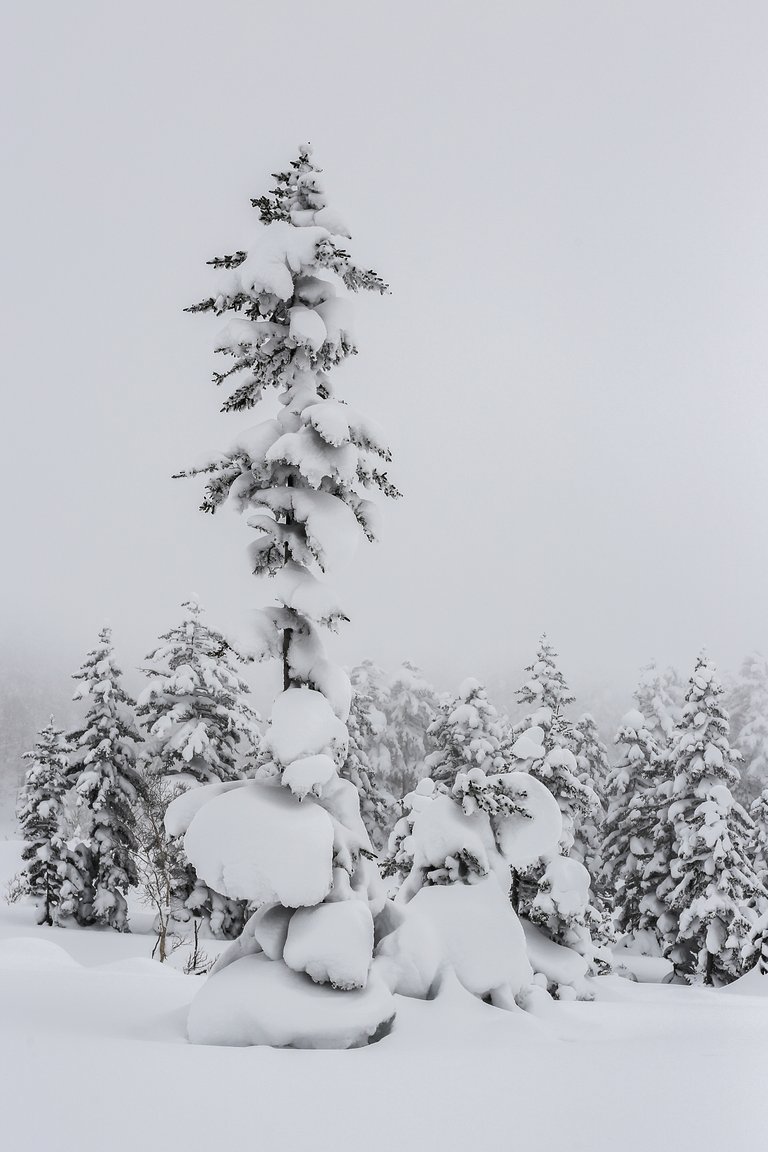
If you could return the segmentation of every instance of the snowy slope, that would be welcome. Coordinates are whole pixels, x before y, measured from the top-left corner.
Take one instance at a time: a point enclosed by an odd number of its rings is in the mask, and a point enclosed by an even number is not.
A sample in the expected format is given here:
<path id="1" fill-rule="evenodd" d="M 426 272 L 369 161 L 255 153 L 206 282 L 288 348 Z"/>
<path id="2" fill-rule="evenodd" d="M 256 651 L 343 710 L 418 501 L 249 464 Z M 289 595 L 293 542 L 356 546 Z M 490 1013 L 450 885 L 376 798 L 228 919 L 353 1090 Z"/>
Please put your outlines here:
<path id="1" fill-rule="evenodd" d="M 653 1147 L 689 1152 L 718 1147 L 762 1146 L 768 1115 L 763 1079 L 768 1057 L 768 999 L 744 987 L 738 997 L 668 985 L 637 985 L 612 976 L 596 982 L 597 1001 L 554 1005 L 545 1021 L 488 1007 L 452 985 L 434 1001 L 399 1000 L 393 1034 L 368 1049 L 326 1052 L 192 1046 L 184 1038 L 186 1008 L 202 979 L 180 975 L 147 960 L 153 941 L 150 935 L 35 928 L 29 907 L 0 905 L 0 1123 L 4 1148 L 33 1147 L 52 1152 L 102 1152 L 106 1139 L 111 1152 L 137 1152 L 148 1144 L 198 1150 L 252 1143 L 279 1152 L 307 1149 L 319 1152 L 359 1143 L 372 1152 L 425 1149 L 451 1152 L 473 1147 L 516 1147 L 525 1151 L 644 1152 Z M 2 844 L 0 888 L 16 865 L 17 850 Z"/>

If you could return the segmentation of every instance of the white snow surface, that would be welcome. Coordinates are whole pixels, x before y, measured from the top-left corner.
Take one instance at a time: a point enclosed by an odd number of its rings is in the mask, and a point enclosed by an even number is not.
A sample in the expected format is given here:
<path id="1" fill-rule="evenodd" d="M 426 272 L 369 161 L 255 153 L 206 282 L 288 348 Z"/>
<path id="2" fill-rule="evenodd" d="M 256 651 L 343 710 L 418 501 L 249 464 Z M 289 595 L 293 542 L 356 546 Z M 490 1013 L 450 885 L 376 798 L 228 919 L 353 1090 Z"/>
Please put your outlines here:
<path id="1" fill-rule="evenodd" d="M 365 1045 L 373 1035 L 395 1016 L 395 1002 L 387 986 L 373 975 L 364 989 L 343 992 L 335 990 L 328 985 L 316 984 L 307 976 L 269 959 L 262 953 L 241 958 L 208 980 L 191 1004 L 188 1021 L 188 1037 L 194 1044 L 269 1045 L 273 1047 L 326 1048 L 346 1048 Z"/>
<path id="2" fill-rule="evenodd" d="M 310 797 L 300 802 L 282 785 L 246 781 L 242 787 L 216 796 L 197 811 L 187 829 L 184 842 L 187 855 L 201 879 L 217 892 L 257 904 L 277 902 L 290 907 L 312 906 L 322 901 L 332 887 L 333 819 Z"/>
<path id="3" fill-rule="evenodd" d="M 768 978 L 754 973 L 717 992 L 678 985 L 635 984 L 615 976 L 588 981 L 594 1002 L 551 1003 L 544 1019 L 495 1009 L 465 992 L 447 976 L 435 1000 L 394 997 L 397 1014 L 391 1033 L 374 1045 L 352 1052 L 239 1049 L 186 1043 L 186 1009 L 206 978 L 180 975 L 161 979 L 167 967 L 149 959 L 154 943 L 150 912 L 131 906 L 131 934 L 37 926 L 31 903 L 0 904 L 0 942 L 35 940 L 62 948 L 76 964 L 8 969 L 0 973 L 0 1111 L 4 1148 L 35 1147 L 51 1152 L 103 1152 L 106 1131 L 110 1152 L 136 1152 L 148 1143 L 197 1150 L 252 1144 L 257 1109 L 259 1145 L 282 1152 L 339 1152 L 341 1127 L 364 1138 L 367 1152 L 465 1151 L 480 1142 L 507 1142 L 528 1152 L 547 1152 L 564 1147 L 600 1152 L 647 1152 L 654 1140 L 677 1152 L 763 1147 L 768 1118 L 764 1081 L 768 1052 Z M 0 841 L 0 891 L 20 865 L 20 844 Z M 707 1058 L 718 1059 L 716 1084 L 702 1091 L 703 1068 Z M 650 1123 L 626 1123 L 640 1108 L 653 1110 Z M 82 1099 L 84 1068 L 87 1072 L 87 1114 L 72 1103 Z M 127 1101 L 114 1123 L 117 1085 Z M 187 1106 L 210 1098 L 215 1085 L 215 1107 Z M 214 957 L 221 946 L 206 939 L 205 950 Z M 315 996 L 325 991 L 304 979 Z"/>

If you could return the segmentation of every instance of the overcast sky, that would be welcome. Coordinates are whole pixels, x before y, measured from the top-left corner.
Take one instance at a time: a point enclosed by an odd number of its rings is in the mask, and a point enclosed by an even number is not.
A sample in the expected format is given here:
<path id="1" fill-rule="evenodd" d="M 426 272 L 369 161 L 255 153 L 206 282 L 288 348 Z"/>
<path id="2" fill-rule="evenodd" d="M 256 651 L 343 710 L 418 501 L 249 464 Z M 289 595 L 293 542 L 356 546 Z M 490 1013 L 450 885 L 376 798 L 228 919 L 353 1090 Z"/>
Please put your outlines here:
<path id="1" fill-rule="evenodd" d="M 207 517 L 196 511 L 201 487 L 169 475 L 255 421 L 253 413 L 223 417 L 210 377 L 216 323 L 181 311 L 208 292 L 207 258 L 242 245 L 252 218 L 250 204 L 303 140 L 312 140 L 332 199 L 352 227 L 354 253 L 389 279 L 392 297 L 359 302 L 360 355 L 343 370 L 342 394 L 388 429 L 404 499 L 386 510 L 381 544 L 361 548 L 344 586 L 352 623 L 334 649 L 344 661 L 414 659 L 445 688 L 467 674 L 494 677 L 527 661 L 545 628 L 571 673 L 628 678 L 653 655 L 688 672 L 699 646 L 731 666 L 752 646 L 768 648 L 766 484 L 768 480 L 768 218 L 768 7 L 762 2 L 436 2 L 132 0 L 130 4 L 39 0 L 6 8 L 0 52 L 2 323 L 2 632 L 75 667 L 103 621 L 110 620 L 125 665 L 136 664 L 190 592 L 199 593 L 215 623 L 270 595 L 246 573 L 247 528 L 230 513 Z"/>

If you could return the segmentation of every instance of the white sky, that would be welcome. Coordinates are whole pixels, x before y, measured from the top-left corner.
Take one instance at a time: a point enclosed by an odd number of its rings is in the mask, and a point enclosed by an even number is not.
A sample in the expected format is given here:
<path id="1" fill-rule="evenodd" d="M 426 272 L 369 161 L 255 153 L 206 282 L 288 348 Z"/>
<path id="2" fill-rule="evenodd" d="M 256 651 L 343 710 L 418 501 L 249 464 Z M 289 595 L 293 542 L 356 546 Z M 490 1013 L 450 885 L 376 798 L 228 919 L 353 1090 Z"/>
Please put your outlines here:
<path id="1" fill-rule="evenodd" d="M 215 324 L 181 311 L 208 291 L 207 258 L 243 245 L 256 196 L 303 139 L 312 140 L 332 198 L 353 228 L 355 253 L 391 281 L 393 296 L 359 304 L 361 353 L 345 370 L 343 394 L 389 430 L 404 500 L 388 509 L 381 544 L 361 549 L 345 590 L 353 622 L 335 648 L 341 659 L 416 660 L 444 687 L 469 674 L 492 677 L 526 661 L 545 628 L 571 672 L 624 677 L 654 655 L 687 671 L 702 643 L 726 666 L 754 646 L 768 647 L 766 484 L 768 325 L 768 8 L 763 2 L 434 2 L 134 0 L 129 4 L 41 0 L 6 10 L 0 55 L 3 178 L 0 185 L 3 531 L 1 630 L 76 667 L 103 620 L 111 620 L 125 665 L 136 664 L 191 590 L 200 594 L 214 623 L 269 595 L 247 576 L 246 527 L 229 514 L 208 518 L 196 511 L 200 488 L 168 478 L 208 448 L 225 445 L 254 415 L 221 417 L 210 377 Z"/>

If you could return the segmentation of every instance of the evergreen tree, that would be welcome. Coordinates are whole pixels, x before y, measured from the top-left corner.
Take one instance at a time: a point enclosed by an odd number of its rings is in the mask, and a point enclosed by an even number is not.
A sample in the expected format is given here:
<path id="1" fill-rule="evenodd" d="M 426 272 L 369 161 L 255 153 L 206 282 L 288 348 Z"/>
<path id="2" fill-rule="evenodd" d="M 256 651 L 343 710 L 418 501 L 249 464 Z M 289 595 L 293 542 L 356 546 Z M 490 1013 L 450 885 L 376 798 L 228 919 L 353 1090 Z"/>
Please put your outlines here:
<path id="1" fill-rule="evenodd" d="M 178 626 L 161 636 L 162 644 L 147 657 L 148 664 L 143 670 L 151 679 L 139 698 L 138 716 L 143 720 L 147 734 L 142 756 L 147 774 L 174 783 L 182 790 L 205 783 L 237 779 L 242 775 L 246 758 L 257 751 L 260 739 L 257 714 L 248 703 L 249 686 L 239 673 L 236 654 L 224 636 L 204 622 L 201 604 L 194 598 L 182 604 L 186 617 Z M 246 904 L 226 899 L 200 881 L 191 865 L 174 871 L 173 918 L 177 921 L 189 920 L 191 912 L 205 918 L 213 936 L 237 936 L 245 920 Z M 169 846 L 157 850 L 157 859 L 177 850 Z"/>
<path id="2" fill-rule="evenodd" d="M 533 707 L 532 711 L 514 727 L 514 733 L 519 738 L 512 751 L 518 759 L 527 760 L 529 772 L 547 786 L 558 802 L 563 818 L 562 855 L 570 855 L 574 845 L 576 825 L 586 820 L 600 821 L 601 811 L 599 799 L 591 782 L 583 784 L 579 777 L 579 767 L 573 750 L 576 745 L 573 726 L 564 711 L 574 699 L 557 664 L 557 655 L 544 635 L 539 644 L 536 660 L 525 669 L 530 675 L 517 694 L 518 702 Z M 530 756 L 526 741 L 532 731 L 540 742 L 541 753 Z"/>
<path id="3" fill-rule="evenodd" d="M 730 747 L 728 718 L 721 703 L 722 690 L 713 665 L 702 654 L 690 681 L 683 716 L 672 747 L 674 778 L 667 818 L 673 830 L 674 842 L 669 878 L 659 889 L 674 920 L 674 941 L 670 953 L 678 971 L 689 979 L 715 985 L 730 981 L 743 973 L 742 952 L 754 924 L 754 910 L 763 893 L 750 859 L 750 845 L 755 829 L 743 808 L 733 800 L 732 789 L 738 782 L 738 753 Z"/>
<path id="4" fill-rule="evenodd" d="M 415 665 L 406 660 L 390 679 L 384 702 L 386 719 L 386 727 L 382 737 L 388 751 L 389 769 L 383 773 L 383 782 L 395 798 L 401 799 L 415 787 L 417 781 L 425 775 L 424 761 L 432 746 L 430 732 L 439 705 L 436 693 Z"/>
<path id="5" fill-rule="evenodd" d="M 380 785 L 368 751 L 374 741 L 374 726 L 372 699 L 367 695 L 364 681 L 356 684 L 353 676 L 352 681 L 353 693 L 349 716 L 346 723 L 349 740 L 346 758 L 339 771 L 341 777 L 352 782 L 357 789 L 360 799 L 360 812 L 368 834 L 375 849 L 379 852 L 384 846 L 393 823 L 395 807 L 393 799 L 385 789 Z"/>
<path id="6" fill-rule="evenodd" d="M 732 723 L 733 744 L 742 755 L 743 765 L 739 798 L 746 803 L 751 803 L 768 783 L 768 662 L 762 654 L 754 651 L 743 663 L 738 682 L 729 699 L 734 711 Z"/>
<path id="7" fill-rule="evenodd" d="M 682 710 L 683 687 L 676 671 L 671 666 L 662 673 L 658 668 L 655 661 L 651 661 L 641 672 L 641 676 L 634 694 L 638 709 L 644 718 L 646 729 L 661 750 L 668 746 L 672 740 Z"/>
<path id="8" fill-rule="evenodd" d="M 518 693 L 518 702 L 534 708 L 514 729 L 517 739 L 512 748 L 513 757 L 524 765 L 529 774 L 545 785 L 557 801 L 562 817 L 562 833 L 559 845 L 559 855 L 570 859 L 564 866 L 545 858 L 513 875 L 511 899 L 518 912 L 544 930 L 554 942 L 576 948 L 594 966 L 604 967 L 609 962 L 605 950 L 595 948 L 593 937 L 606 939 L 611 935 L 608 917 L 590 890 L 590 877 L 583 865 L 584 847 L 576 845 L 577 829 L 588 824 L 598 826 L 603 816 L 600 801 L 591 782 L 582 782 L 574 748 L 579 747 L 579 740 L 565 710 L 574 699 L 557 664 L 557 655 L 544 635 L 539 644 L 536 660 L 525 669 L 530 675 Z M 564 885 L 571 885 L 572 901 L 565 895 Z"/>
<path id="9" fill-rule="evenodd" d="M 574 845 L 571 855 L 582 862 L 592 878 L 593 893 L 602 900 L 601 886 L 603 826 L 605 818 L 605 804 L 611 769 L 608 759 L 607 748 L 600 737 L 595 720 L 590 714 L 586 713 L 575 724 L 572 735 L 577 767 L 577 778 L 582 785 L 594 791 L 599 801 L 599 808 L 592 803 L 588 814 L 576 823 Z"/>
<path id="10" fill-rule="evenodd" d="M 468 679 L 459 687 L 458 696 L 442 704 L 438 715 L 427 730 L 435 748 L 424 760 L 425 771 L 433 780 L 452 789 L 458 772 L 466 772 L 473 767 L 478 767 L 488 776 L 508 770 L 511 759 L 510 744 L 510 733 L 487 696 L 484 686 L 474 679 Z"/>
<path id="11" fill-rule="evenodd" d="M 248 703 L 249 685 L 238 672 L 235 653 L 226 638 L 202 621 L 203 609 L 193 598 L 182 605 L 188 615 L 182 623 L 162 636 L 163 643 L 147 657 L 148 665 L 143 670 L 151 680 L 140 696 L 137 712 L 147 731 L 145 754 L 152 774 L 198 783 L 239 778 L 239 763 L 260 741 L 257 714 Z"/>
<path id="12" fill-rule="evenodd" d="M 755 827 L 755 833 L 753 841 L 753 861 L 755 869 L 764 887 L 768 890 L 768 788 L 765 788 L 750 806 L 750 816 Z"/>
<path id="13" fill-rule="evenodd" d="M 56 921 L 61 889 L 68 861 L 62 824 L 63 799 L 68 786 L 66 773 L 68 765 L 67 746 L 62 732 L 55 728 L 52 716 L 49 722 L 40 732 L 34 749 L 23 757 L 30 762 L 25 775 L 19 818 L 22 836 L 26 843 L 21 856 L 25 864 L 22 881 L 23 890 L 38 900 L 38 923 L 51 925 Z"/>
<path id="14" fill-rule="evenodd" d="M 241 788 L 257 826 L 276 805 L 294 830 L 312 819 L 317 827 L 333 828 L 327 863 L 334 876 L 328 900 L 318 892 L 324 869 L 297 845 L 291 880 L 301 879 L 307 891 L 295 923 L 305 925 L 307 935 L 285 941 L 291 964 L 321 981 L 347 988 L 365 986 L 371 962 L 373 930 L 363 966 L 352 976 L 322 969 L 311 942 L 323 923 L 358 924 L 375 904 L 378 881 L 354 786 L 337 774 L 347 756 L 351 688 L 348 676 L 326 658 L 322 634 L 348 618 L 322 578 L 346 560 L 361 532 L 371 541 L 375 538 L 372 494 L 399 495 L 384 470 L 390 452 L 376 426 L 335 395 L 332 371 L 357 351 L 350 321 L 350 294 L 359 290 L 388 291 L 377 273 L 357 267 L 341 243 L 345 228 L 332 214 L 308 147 L 302 147 L 289 169 L 277 174 L 274 191 L 253 201 L 260 218 L 253 242 L 245 249 L 211 260 L 218 280 L 212 294 L 189 311 L 228 315 L 229 323 L 216 348 L 233 361 L 227 370 L 214 376 L 216 384 L 231 389 L 222 410 L 238 412 L 258 404 L 268 389 L 274 389 L 279 411 L 238 435 L 231 447 L 200 470 L 209 476 L 202 509 L 213 513 L 226 502 L 248 516 L 248 526 L 258 535 L 248 551 L 255 576 L 276 578 L 277 605 L 257 611 L 243 651 L 253 658 L 280 661 L 283 687 L 273 706 L 266 742 L 272 758 Z M 222 839 L 207 850 L 208 877 L 226 873 L 217 863 L 228 850 L 225 830 L 235 819 L 230 793 L 214 795 L 193 818 L 192 829 L 222 818 Z M 258 900 L 261 889 L 238 873 L 226 895 Z M 206 990 L 207 1004 L 217 995 L 216 973 Z M 280 949 L 269 948 L 269 960 L 288 964 Z M 315 846 L 325 851 L 325 833 Z M 259 965 L 263 980 L 274 979 Z M 370 891 L 371 904 L 360 898 Z"/>
<path id="15" fill-rule="evenodd" d="M 621 755 L 611 774 L 608 784 L 608 806 L 604 829 L 603 858 L 603 880 L 605 890 L 611 893 L 616 925 L 620 933 L 637 937 L 642 925 L 645 930 L 651 927 L 648 917 L 650 910 L 647 901 L 652 880 L 648 867 L 655 851 L 654 835 L 659 815 L 657 804 L 661 753 L 640 712 L 631 710 L 622 720 L 615 739 L 621 750 Z"/>
<path id="16" fill-rule="evenodd" d="M 547 753 L 554 747 L 567 745 L 571 725 L 565 714 L 565 710 L 576 698 L 571 694 L 563 674 L 557 666 L 557 654 L 544 634 L 539 642 L 535 661 L 524 670 L 530 674 L 517 693 L 518 703 L 534 708 L 515 727 L 515 733 L 520 735 L 532 727 L 541 728 L 544 734 L 544 748 Z"/>
<path id="17" fill-rule="evenodd" d="M 73 783 L 84 819 L 79 843 L 73 851 L 77 876 L 71 879 L 68 890 L 71 901 L 67 905 L 81 924 L 100 923 L 128 932 L 126 892 L 138 883 L 136 864 L 135 805 L 141 785 L 136 763 L 140 735 L 136 726 L 134 707 L 120 681 L 121 673 L 114 659 L 110 628 L 103 628 L 96 648 L 89 653 L 80 671 L 73 677 L 81 683 L 73 698 L 90 701 L 84 725 L 69 736 L 72 751 L 70 756 L 69 779 Z"/>

